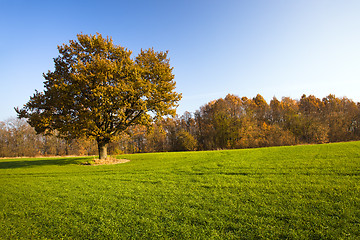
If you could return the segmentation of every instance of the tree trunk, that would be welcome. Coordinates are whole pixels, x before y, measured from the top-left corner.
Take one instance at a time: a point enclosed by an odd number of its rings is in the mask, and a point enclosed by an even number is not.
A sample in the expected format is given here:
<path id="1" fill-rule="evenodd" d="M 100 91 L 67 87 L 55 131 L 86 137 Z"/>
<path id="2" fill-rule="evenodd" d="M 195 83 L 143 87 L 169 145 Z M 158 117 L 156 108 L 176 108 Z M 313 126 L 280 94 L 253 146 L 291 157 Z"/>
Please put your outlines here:
<path id="1" fill-rule="evenodd" d="M 106 159 L 107 157 L 107 144 L 106 142 L 98 141 L 98 147 L 99 155 L 99 159 Z"/>
<path id="2" fill-rule="evenodd" d="M 65 141 L 65 155 L 68 156 L 69 154 L 69 141 L 67 138 Z"/>

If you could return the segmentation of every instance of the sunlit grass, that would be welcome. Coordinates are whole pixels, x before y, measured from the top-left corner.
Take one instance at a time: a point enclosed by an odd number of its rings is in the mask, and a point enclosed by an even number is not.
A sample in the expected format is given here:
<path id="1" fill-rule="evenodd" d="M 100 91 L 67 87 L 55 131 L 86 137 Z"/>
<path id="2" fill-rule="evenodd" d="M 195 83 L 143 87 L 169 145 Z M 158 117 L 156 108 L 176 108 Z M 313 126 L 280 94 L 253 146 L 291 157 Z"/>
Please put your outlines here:
<path id="1" fill-rule="evenodd" d="M 119 158 L 128 158 L 130 162 L 114 165 L 88 166 L 79 164 L 87 161 L 91 158 L 7 159 L 0 160 L 0 238 L 7 239 L 21 238 L 26 239 L 48 238 L 53 239 L 145 239 L 154 238 L 189 239 L 344 239 L 356 239 L 360 234 L 360 142 L 242 150 L 121 155 Z"/>

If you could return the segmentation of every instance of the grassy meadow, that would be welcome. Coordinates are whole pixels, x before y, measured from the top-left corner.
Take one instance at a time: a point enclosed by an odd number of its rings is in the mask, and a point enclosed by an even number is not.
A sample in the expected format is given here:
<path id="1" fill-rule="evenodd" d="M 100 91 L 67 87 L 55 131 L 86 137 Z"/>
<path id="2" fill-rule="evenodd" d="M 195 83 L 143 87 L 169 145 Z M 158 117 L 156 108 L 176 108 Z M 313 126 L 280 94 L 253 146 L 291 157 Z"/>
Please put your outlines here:
<path id="1" fill-rule="evenodd" d="M 237 150 L 122 155 L 117 157 L 131 160 L 130 162 L 114 165 L 89 166 L 79 164 L 92 158 L 82 157 L 58 158 L 0 159 L 0 239 L 214 239 L 360 239 L 360 142 Z"/>

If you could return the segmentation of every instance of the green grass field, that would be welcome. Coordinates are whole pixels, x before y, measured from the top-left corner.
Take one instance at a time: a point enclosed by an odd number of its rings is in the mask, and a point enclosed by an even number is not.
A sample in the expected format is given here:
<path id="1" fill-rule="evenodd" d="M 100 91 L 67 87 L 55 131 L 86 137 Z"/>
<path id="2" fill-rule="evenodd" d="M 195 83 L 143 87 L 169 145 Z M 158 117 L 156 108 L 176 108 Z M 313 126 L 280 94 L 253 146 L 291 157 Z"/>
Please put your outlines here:
<path id="1" fill-rule="evenodd" d="M 205 239 L 360 239 L 360 142 L 345 143 L 241 150 L 123 155 L 118 157 L 130 159 L 128 163 L 114 165 L 88 166 L 79 164 L 91 158 L 82 158 L 0 159 L 0 239 Z"/>

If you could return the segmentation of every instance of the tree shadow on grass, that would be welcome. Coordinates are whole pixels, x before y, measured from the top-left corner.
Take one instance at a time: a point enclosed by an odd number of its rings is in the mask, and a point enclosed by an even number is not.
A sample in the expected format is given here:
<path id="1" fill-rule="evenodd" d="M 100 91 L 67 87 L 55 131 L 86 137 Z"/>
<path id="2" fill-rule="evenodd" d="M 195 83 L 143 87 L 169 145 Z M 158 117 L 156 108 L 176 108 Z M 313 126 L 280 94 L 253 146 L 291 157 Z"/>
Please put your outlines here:
<path id="1" fill-rule="evenodd" d="M 32 159 L 10 159 L 6 161 L 1 161 L 0 164 L 0 169 L 4 169 L 23 168 L 29 167 L 44 166 L 48 166 L 52 165 L 57 166 L 61 166 L 73 164 L 80 164 L 90 159 L 82 157 L 60 157 L 58 158 L 48 158 L 40 159 L 42 158 Z"/>

